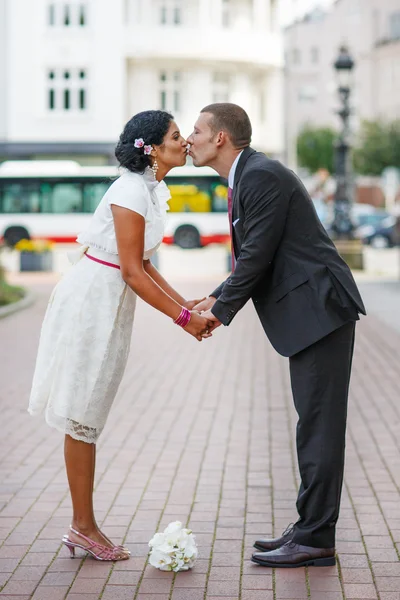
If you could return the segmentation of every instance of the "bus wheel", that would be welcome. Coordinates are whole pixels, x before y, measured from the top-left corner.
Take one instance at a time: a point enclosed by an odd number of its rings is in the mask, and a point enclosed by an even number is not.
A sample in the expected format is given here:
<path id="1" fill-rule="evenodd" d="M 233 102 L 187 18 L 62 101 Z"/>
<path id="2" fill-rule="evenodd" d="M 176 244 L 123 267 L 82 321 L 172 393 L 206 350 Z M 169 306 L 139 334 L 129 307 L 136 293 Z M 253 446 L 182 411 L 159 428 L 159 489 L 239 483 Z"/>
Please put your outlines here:
<path id="1" fill-rule="evenodd" d="M 10 247 L 14 247 L 20 240 L 25 239 L 30 239 L 30 236 L 28 232 L 24 227 L 20 226 L 10 226 L 4 233 L 4 241 L 6 245 Z"/>
<path id="2" fill-rule="evenodd" d="M 183 225 L 179 226 L 175 232 L 174 238 L 174 242 L 181 248 L 186 249 L 192 249 L 201 247 L 199 231 L 195 227 L 191 225 Z"/>

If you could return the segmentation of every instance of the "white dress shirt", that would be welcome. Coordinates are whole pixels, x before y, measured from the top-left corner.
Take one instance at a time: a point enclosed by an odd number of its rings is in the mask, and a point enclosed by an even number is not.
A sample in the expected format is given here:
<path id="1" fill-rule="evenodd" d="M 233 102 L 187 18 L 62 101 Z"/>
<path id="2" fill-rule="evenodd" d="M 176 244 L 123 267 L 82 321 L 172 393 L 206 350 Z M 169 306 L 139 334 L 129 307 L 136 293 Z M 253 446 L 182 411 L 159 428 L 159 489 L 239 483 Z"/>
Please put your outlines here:
<path id="1" fill-rule="evenodd" d="M 243 149 L 237 156 L 231 167 L 228 178 L 228 186 L 232 189 L 233 189 L 234 183 L 235 174 L 238 163 L 243 151 Z"/>

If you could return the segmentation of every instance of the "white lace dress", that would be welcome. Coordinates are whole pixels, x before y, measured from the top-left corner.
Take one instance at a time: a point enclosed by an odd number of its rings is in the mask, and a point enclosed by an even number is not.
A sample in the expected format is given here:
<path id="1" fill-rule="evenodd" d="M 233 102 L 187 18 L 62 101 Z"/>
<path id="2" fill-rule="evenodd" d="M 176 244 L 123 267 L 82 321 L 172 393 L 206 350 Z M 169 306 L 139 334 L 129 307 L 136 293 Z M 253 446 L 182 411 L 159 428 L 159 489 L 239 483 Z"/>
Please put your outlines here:
<path id="1" fill-rule="evenodd" d="M 125 172 L 110 187 L 102 199 L 87 229 L 76 238 L 82 247 L 74 254 L 71 262 L 75 263 L 53 290 L 42 327 L 28 411 L 32 415 L 44 414 L 48 424 L 78 440 L 95 443 L 104 427 L 110 409 L 123 376 L 129 352 L 136 299 L 136 295 L 122 279 L 120 270 L 89 259 L 85 253 L 104 262 L 119 265 L 118 254 L 111 205 L 116 204 L 137 212 L 145 217 L 145 248 L 144 259 L 148 259 L 158 248 L 163 238 L 165 221 L 170 193 L 164 182 L 158 183 L 149 168 L 143 175 Z"/>

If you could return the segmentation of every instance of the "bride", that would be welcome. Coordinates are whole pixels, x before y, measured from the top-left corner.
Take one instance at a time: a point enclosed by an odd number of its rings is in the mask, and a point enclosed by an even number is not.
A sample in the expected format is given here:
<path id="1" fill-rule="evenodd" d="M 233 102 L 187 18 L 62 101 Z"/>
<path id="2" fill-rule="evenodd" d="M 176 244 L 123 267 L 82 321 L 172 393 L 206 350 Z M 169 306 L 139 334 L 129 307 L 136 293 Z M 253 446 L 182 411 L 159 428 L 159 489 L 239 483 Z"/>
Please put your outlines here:
<path id="1" fill-rule="evenodd" d="M 31 415 L 44 414 L 47 423 L 65 434 L 65 462 L 72 501 L 73 515 L 69 532 L 62 540 L 74 557 L 75 548 L 81 548 L 98 560 L 123 560 L 130 557 L 126 547 L 114 545 L 96 524 L 93 507 L 96 443 L 105 423 L 123 375 L 127 361 L 137 296 L 166 315 L 199 341 L 209 336 L 207 320 L 192 309 L 200 300 L 187 301 L 169 285 L 149 260 L 162 242 L 170 192 L 162 180 L 172 167 L 185 165 L 187 144 L 170 114 L 160 110 L 138 113 L 126 124 L 116 148 L 116 156 L 123 170 L 122 174 L 110 187 L 102 199 L 87 228 L 77 237 L 81 247 L 75 264 L 52 292 L 42 328 L 28 411 Z"/>

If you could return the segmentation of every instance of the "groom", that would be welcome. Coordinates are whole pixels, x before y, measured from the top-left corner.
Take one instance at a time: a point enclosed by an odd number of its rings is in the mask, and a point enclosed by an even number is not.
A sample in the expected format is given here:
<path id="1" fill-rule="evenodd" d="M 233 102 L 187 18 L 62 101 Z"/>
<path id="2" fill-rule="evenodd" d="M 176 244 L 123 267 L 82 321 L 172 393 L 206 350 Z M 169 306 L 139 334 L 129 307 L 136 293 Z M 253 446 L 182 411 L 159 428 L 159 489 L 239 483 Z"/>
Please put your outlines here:
<path id="1" fill-rule="evenodd" d="M 215 323 L 214 328 L 222 324 L 228 326 L 238 311 L 251 299 L 267 336 L 277 352 L 289 358 L 291 382 L 294 402 L 299 418 L 297 426 L 297 449 L 301 483 L 297 500 L 298 520 L 294 527 L 287 529 L 280 538 L 256 540 L 252 561 L 267 567 L 326 566 L 335 565 L 335 528 L 339 513 L 344 464 L 347 401 L 354 342 L 355 323 L 365 311 L 363 303 L 349 268 L 341 258 L 320 222 L 308 193 L 294 173 L 278 162 L 251 148 L 251 124 L 245 111 L 239 106 L 228 103 L 211 104 L 203 109 L 188 140 L 194 166 L 210 165 L 229 182 L 228 205 L 232 239 L 233 272 L 207 299 L 195 307 Z"/>

